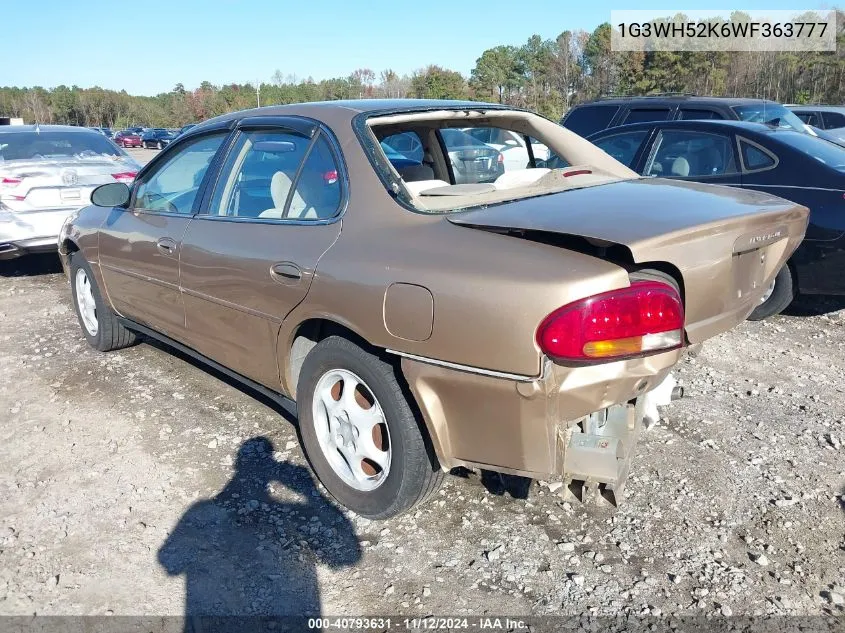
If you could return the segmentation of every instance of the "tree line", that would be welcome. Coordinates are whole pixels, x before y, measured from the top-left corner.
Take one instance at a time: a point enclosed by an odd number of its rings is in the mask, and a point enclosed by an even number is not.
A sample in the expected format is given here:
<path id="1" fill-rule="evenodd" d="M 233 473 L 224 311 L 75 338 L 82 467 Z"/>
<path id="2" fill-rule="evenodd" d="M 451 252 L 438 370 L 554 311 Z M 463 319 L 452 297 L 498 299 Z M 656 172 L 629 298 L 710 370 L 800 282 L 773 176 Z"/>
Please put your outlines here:
<path id="1" fill-rule="evenodd" d="M 616 52 L 611 50 L 611 24 L 602 24 L 592 31 L 565 31 L 553 40 L 534 35 L 520 46 L 501 45 L 482 52 L 468 78 L 456 71 L 432 65 L 403 76 L 388 68 L 378 73 L 370 69 L 358 69 L 347 76 L 318 81 L 276 71 L 269 81 L 214 85 L 205 80 L 193 91 L 178 83 L 170 92 L 149 96 L 135 96 L 123 91 L 60 85 L 56 87 L 0 87 L 0 116 L 22 117 L 25 121 L 119 128 L 133 125 L 175 127 L 232 111 L 264 105 L 326 100 L 370 98 L 429 98 L 491 101 L 530 108 L 556 120 L 575 104 L 608 95 L 642 95 L 666 92 L 766 98 L 781 102 L 842 104 L 845 91 L 845 37 L 839 29 L 837 52 Z M 843 25 L 845 14 L 838 13 L 838 24 Z"/>

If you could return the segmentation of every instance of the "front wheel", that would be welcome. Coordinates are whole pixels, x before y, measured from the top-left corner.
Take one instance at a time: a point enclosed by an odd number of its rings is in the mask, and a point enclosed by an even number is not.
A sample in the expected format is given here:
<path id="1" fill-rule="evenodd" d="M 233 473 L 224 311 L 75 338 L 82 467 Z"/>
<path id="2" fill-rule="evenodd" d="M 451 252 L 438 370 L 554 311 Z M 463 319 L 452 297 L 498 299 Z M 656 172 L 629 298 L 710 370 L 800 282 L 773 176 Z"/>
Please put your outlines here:
<path id="1" fill-rule="evenodd" d="M 135 334 L 120 323 L 115 313 L 105 304 L 89 265 L 79 252 L 74 252 L 70 259 L 70 276 L 73 302 L 83 334 L 90 345 L 100 351 L 108 351 L 118 349 L 132 345 L 136 338 Z"/>
<path id="2" fill-rule="evenodd" d="M 398 381 L 393 366 L 343 337 L 332 336 L 318 343 L 307 356 L 301 369 L 297 390 L 300 437 L 309 462 L 328 492 L 346 507 L 367 518 L 382 519 L 397 515 L 422 502 L 437 490 L 444 476 L 431 450 L 424 430 Z"/>
<path id="3" fill-rule="evenodd" d="M 761 302 L 749 316 L 747 320 L 754 321 L 758 321 L 780 313 L 793 301 L 795 294 L 791 272 L 788 265 L 784 265 L 778 273 L 774 280 L 762 298 Z"/>

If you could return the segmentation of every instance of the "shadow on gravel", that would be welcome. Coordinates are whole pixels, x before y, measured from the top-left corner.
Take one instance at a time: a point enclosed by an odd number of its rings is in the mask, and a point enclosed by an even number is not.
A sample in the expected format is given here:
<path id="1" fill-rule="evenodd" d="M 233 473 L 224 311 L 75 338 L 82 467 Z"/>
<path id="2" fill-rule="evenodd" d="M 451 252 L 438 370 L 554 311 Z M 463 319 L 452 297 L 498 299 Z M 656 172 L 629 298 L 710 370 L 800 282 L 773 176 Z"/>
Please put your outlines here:
<path id="1" fill-rule="evenodd" d="M 800 295 L 781 313 L 786 316 L 799 316 L 803 317 L 812 316 L 817 316 L 845 309 L 845 296 Z"/>
<path id="2" fill-rule="evenodd" d="M 470 480 L 478 479 L 483 487 L 493 495 L 500 496 L 508 495 L 515 499 L 527 499 L 529 495 L 532 479 L 520 476 L 506 474 L 488 470 L 480 470 L 480 477 L 472 470 L 462 467 L 458 467 L 450 471 L 451 475 Z"/>
<path id="3" fill-rule="evenodd" d="M 62 273 L 61 264 L 57 254 L 50 253 L 28 255 L 10 260 L 0 261 L 0 277 L 14 277 L 35 276 L 49 274 Z"/>
<path id="4" fill-rule="evenodd" d="M 158 561 L 169 575 L 186 575 L 185 631 L 255 631 L 255 616 L 320 616 L 321 604 L 316 569 L 318 563 L 338 568 L 354 565 L 361 557 L 361 548 L 348 519 L 318 491 L 308 469 L 291 463 L 275 461 L 273 444 L 263 436 L 246 440 L 239 449 L 235 473 L 222 491 L 213 498 L 197 502 L 187 510 L 158 552 Z M 280 501 L 267 490 L 272 484 L 288 489 L 280 494 L 292 501 Z"/>

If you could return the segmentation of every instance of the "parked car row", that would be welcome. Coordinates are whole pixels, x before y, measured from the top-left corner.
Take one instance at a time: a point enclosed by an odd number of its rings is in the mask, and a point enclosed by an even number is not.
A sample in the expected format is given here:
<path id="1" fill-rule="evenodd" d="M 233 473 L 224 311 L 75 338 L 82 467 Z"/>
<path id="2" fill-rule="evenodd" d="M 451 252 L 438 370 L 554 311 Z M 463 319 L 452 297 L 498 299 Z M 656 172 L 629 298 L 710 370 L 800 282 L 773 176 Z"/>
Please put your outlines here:
<path id="1" fill-rule="evenodd" d="M 473 466 L 536 477 L 552 474 L 612 498 L 623 492 L 641 424 L 678 395 L 671 372 L 685 349 L 740 324 L 755 308 L 804 235 L 808 211 L 799 204 L 756 191 L 642 177 L 589 142 L 536 114 L 491 103 L 364 100 L 272 107 L 224 115 L 194 127 L 168 145 L 128 183 L 105 184 L 61 229 L 59 248 L 82 333 L 95 349 L 107 351 L 131 345 L 139 332 L 161 340 L 280 401 L 296 404 L 304 453 L 333 497 L 363 516 L 381 519 L 407 510 L 429 497 L 449 468 Z M 505 159 L 510 149 L 525 151 L 509 170 Z"/>
<path id="2" fill-rule="evenodd" d="M 136 147 L 143 147 L 153 149 L 162 149 L 171 141 L 191 128 L 196 124 L 190 124 L 178 129 L 154 128 L 147 128 L 137 127 L 127 128 L 111 136 L 115 143 L 120 146 L 125 148 Z"/>
<path id="3" fill-rule="evenodd" d="M 841 274 L 845 260 L 845 149 L 821 130 L 808 127 L 809 122 L 834 124 L 839 120 L 820 114 L 815 119 L 808 116 L 813 112 L 835 112 L 835 108 L 785 106 L 764 100 L 670 96 L 607 99 L 577 106 L 562 121 L 562 125 L 581 133 L 613 157 L 643 176 L 687 180 L 763 191 L 806 205 L 811 211 L 806 238 L 774 280 L 750 319 L 759 320 L 783 311 L 799 293 L 845 294 L 845 282 Z"/>

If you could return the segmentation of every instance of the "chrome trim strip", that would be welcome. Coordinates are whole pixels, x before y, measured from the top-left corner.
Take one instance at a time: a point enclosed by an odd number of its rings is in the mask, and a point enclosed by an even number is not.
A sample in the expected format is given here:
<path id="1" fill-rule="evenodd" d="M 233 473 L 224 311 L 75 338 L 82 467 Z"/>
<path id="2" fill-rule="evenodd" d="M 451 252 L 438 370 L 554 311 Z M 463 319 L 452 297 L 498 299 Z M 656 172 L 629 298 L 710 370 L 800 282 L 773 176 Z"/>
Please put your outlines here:
<path id="1" fill-rule="evenodd" d="M 465 372 L 470 373 L 522 382 L 530 382 L 542 379 L 542 376 L 528 376 L 479 368 L 430 358 L 390 349 L 384 350 L 391 354 L 425 363 Z"/>
<path id="2" fill-rule="evenodd" d="M 819 187 L 814 187 L 794 185 L 772 184 L 760 184 L 754 183 L 747 186 L 748 189 L 766 188 L 778 188 L 787 189 L 810 190 L 820 191 L 839 192 L 844 190 L 842 189 Z"/>

